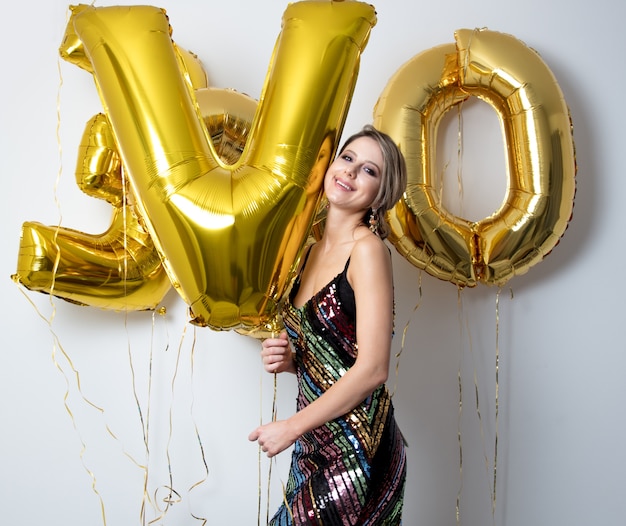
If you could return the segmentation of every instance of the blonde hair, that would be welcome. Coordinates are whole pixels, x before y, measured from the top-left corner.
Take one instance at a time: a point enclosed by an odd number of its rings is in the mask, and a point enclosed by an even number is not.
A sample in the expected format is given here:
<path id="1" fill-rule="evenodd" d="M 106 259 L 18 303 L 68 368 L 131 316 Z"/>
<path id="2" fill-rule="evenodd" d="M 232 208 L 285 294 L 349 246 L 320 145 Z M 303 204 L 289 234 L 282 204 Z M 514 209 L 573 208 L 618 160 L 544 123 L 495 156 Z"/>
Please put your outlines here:
<path id="1" fill-rule="evenodd" d="M 386 219 L 386 214 L 401 198 L 406 188 L 407 180 L 407 173 L 405 159 L 400 149 L 393 139 L 385 133 L 378 130 L 371 125 L 365 125 L 360 131 L 350 136 L 344 143 L 339 153 L 343 152 L 351 142 L 362 137 L 368 137 L 374 139 L 380 147 L 383 158 L 383 163 L 380 188 L 376 197 L 373 202 L 371 207 L 363 217 L 363 223 L 367 226 L 372 213 L 378 214 L 378 224 L 377 233 L 383 240 L 389 235 L 389 226 Z"/>

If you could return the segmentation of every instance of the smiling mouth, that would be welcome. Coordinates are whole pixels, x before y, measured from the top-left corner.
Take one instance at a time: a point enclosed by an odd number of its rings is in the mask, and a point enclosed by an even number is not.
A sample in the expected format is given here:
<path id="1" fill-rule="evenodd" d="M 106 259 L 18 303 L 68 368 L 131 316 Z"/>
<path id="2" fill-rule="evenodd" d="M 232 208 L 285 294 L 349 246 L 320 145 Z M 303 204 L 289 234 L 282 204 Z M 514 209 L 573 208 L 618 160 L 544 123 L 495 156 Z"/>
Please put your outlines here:
<path id="1" fill-rule="evenodd" d="M 353 188 L 339 180 L 340 179 L 335 178 L 335 183 L 340 187 L 348 191 L 353 191 Z"/>

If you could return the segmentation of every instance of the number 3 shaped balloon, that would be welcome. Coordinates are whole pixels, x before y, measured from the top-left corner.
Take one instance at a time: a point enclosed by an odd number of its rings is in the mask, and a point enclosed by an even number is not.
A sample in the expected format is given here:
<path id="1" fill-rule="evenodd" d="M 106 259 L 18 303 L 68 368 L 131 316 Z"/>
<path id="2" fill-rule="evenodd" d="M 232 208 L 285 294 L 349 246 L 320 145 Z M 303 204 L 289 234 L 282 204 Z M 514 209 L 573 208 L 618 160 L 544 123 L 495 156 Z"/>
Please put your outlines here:
<path id="1" fill-rule="evenodd" d="M 474 286 L 479 282 L 501 285 L 515 275 L 523 274 L 553 249 L 566 229 L 572 213 L 575 188 L 576 161 L 569 112 L 560 89 L 553 75 L 537 53 L 512 36 L 492 31 L 462 29 L 455 33 L 456 44 L 445 44 L 418 54 L 402 66 L 389 81 L 374 109 L 375 125 L 395 138 L 399 142 L 407 161 L 409 180 L 404 197 L 390 213 L 391 242 L 408 261 L 438 278 L 464 286 Z M 503 204 L 494 214 L 477 222 L 472 222 L 453 215 L 442 209 L 437 190 L 433 186 L 437 131 L 442 115 L 470 96 L 478 97 L 492 106 L 500 117 L 508 156 L 508 187 Z"/>

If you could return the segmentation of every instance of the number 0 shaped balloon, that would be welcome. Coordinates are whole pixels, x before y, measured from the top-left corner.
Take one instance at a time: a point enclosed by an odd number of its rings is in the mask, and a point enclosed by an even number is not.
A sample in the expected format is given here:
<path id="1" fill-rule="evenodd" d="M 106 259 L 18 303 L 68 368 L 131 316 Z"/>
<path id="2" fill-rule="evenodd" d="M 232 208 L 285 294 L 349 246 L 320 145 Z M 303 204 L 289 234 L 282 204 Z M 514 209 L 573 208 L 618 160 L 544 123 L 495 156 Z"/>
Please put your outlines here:
<path id="1" fill-rule="evenodd" d="M 575 185 L 576 163 L 570 116 L 561 91 L 553 75 L 537 53 L 512 36 L 492 31 L 462 29 L 455 33 L 456 44 L 445 44 L 418 54 L 402 66 L 390 80 L 380 97 L 374 111 L 375 125 L 397 139 L 407 160 L 409 180 L 404 197 L 390 213 L 391 242 L 408 261 L 438 278 L 464 286 L 474 286 L 479 282 L 501 285 L 515 275 L 523 274 L 553 249 L 566 229 L 572 213 Z M 437 132 L 442 115 L 471 95 L 489 103 L 500 116 L 508 158 L 508 187 L 502 206 L 492 215 L 475 223 L 455 216 L 442 208 L 438 192 L 433 183 Z"/>

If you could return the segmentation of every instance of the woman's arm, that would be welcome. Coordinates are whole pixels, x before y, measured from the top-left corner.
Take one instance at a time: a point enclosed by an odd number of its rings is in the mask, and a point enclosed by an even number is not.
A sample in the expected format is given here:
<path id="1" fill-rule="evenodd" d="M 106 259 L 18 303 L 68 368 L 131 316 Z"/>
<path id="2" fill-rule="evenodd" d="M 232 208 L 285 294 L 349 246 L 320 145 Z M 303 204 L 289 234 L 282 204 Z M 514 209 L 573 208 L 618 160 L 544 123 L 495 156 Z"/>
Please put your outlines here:
<path id="1" fill-rule="evenodd" d="M 357 319 L 357 331 L 358 353 L 354 365 L 318 399 L 288 419 L 260 426 L 250 434 L 249 439 L 257 441 L 270 458 L 292 445 L 299 436 L 326 423 L 350 411 L 370 395 L 375 389 L 386 381 L 388 376 L 391 341 L 393 326 L 393 292 L 391 258 L 386 245 L 377 238 L 367 236 L 356 243 L 351 254 L 351 261 L 348 270 L 348 278 L 355 292 Z"/>

